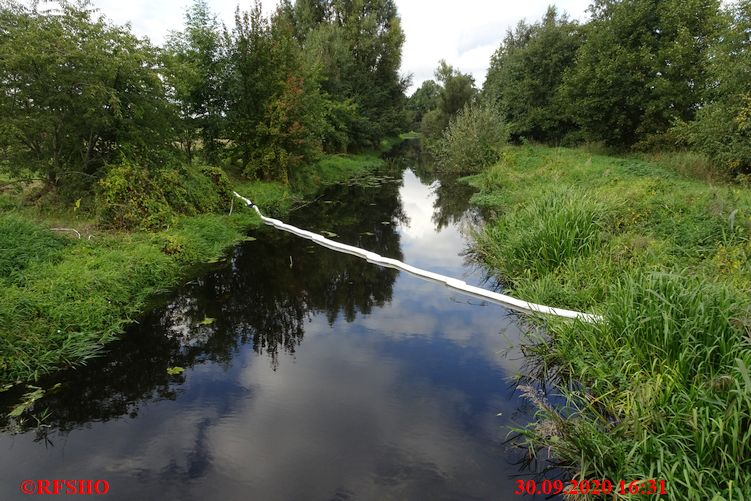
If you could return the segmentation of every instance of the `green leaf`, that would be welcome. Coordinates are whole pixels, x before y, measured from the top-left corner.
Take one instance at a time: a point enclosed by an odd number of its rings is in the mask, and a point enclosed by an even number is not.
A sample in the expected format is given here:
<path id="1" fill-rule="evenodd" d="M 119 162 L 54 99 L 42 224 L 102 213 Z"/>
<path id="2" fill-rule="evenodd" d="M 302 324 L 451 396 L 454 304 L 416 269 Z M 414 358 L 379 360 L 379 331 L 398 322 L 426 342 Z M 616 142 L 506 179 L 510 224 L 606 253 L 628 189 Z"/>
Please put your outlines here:
<path id="1" fill-rule="evenodd" d="M 12 418 L 18 417 L 22 414 L 30 407 L 33 402 L 26 402 L 24 401 L 15 406 L 8 415 L 10 417 L 14 417 Z"/>

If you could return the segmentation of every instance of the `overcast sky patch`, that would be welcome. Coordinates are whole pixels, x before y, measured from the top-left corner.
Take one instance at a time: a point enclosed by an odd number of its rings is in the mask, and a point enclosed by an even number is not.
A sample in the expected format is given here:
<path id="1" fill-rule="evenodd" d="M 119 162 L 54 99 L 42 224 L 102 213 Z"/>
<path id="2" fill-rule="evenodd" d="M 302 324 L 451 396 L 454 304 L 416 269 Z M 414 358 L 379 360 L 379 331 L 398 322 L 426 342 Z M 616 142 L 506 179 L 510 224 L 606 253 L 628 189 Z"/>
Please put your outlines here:
<path id="1" fill-rule="evenodd" d="M 409 94 L 425 80 L 432 78 L 439 61 L 443 59 L 463 72 L 472 74 L 479 87 L 483 83 L 491 55 L 496 50 L 509 28 L 513 28 L 522 19 L 532 22 L 539 20 L 551 2 L 547 0 L 508 1 L 504 0 L 436 0 L 432 1 L 396 0 L 406 37 L 403 53 L 402 74 L 412 74 L 412 84 Z M 120 0 L 93 0 L 93 5 L 109 18 L 119 24 L 131 23 L 134 32 L 141 36 L 147 36 L 153 43 L 162 45 L 170 31 L 182 29 L 184 13 L 190 0 L 131 0 L 127 2 Z M 216 13 L 219 20 L 230 27 L 233 23 L 237 0 L 208 0 L 210 7 Z M 585 11 L 591 0 L 561 0 L 554 3 L 561 12 L 567 12 L 571 18 L 584 20 L 587 16 Z M 277 1 L 266 1 L 263 10 L 269 14 L 275 6 Z M 240 3 L 243 9 L 249 8 L 251 3 L 247 1 Z"/>

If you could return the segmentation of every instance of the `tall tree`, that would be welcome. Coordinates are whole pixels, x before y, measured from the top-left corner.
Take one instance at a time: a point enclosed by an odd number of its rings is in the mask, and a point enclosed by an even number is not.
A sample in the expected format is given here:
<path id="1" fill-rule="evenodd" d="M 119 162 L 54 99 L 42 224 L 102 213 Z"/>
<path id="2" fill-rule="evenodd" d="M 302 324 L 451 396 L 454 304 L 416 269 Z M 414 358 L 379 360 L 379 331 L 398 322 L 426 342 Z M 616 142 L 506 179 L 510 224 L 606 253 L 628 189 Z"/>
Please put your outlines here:
<path id="1" fill-rule="evenodd" d="M 303 40 L 306 51 L 312 51 L 319 61 L 323 72 L 322 88 L 334 100 L 340 102 L 352 101 L 358 113 L 349 122 L 349 134 L 355 147 L 365 147 L 377 145 L 381 138 L 401 131 L 405 124 L 404 105 L 406 101 L 404 93 L 408 85 L 408 79 L 402 78 L 399 73 L 404 35 L 394 0 L 297 0 L 294 5 L 285 10 L 293 18 L 297 36 Z"/>
<path id="2" fill-rule="evenodd" d="M 256 1 L 250 11 L 241 12 L 238 7 L 236 11 L 234 27 L 224 33 L 228 67 L 226 75 L 227 102 L 226 113 L 227 123 L 226 132 L 227 138 L 231 140 L 231 151 L 234 159 L 239 160 L 244 168 L 249 165 L 255 144 L 257 128 L 264 118 L 265 107 L 275 90 L 275 83 L 279 81 L 277 73 L 278 69 L 272 58 L 271 28 L 268 20 L 263 16 L 260 2 Z"/>
<path id="3" fill-rule="evenodd" d="M 443 88 L 433 80 L 430 79 L 423 82 L 419 88 L 412 94 L 407 101 L 407 109 L 410 114 L 410 121 L 414 129 L 418 128 L 423 117 L 426 113 L 432 110 L 437 109 L 440 103 L 440 94 Z"/>
<path id="4" fill-rule="evenodd" d="M 182 142 L 190 160 L 195 140 L 200 137 L 206 160 L 211 163 L 217 163 L 221 145 L 220 140 L 223 123 L 223 112 L 221 38 L 220 25 L 205 0 L 195 0 L 185 14 L 185 31 L 172 33 L 166 44 L 166 60 L 168 68 L 168 80 L 172 89 L 172 97 L 180 106 L 180 111 L 183 121 Z"/>
<path id="5" fill-rule="evenodd" d="M 256 128 L 256 147 L 252 155 L 253 160 L 246 172 L 254 176 L 287 180 L 294 169 L 305 162 L 314 160 L 321 153 L 326 117 L 326 100 L 320 89 L 317 68 L 305 65 L 300 48 L 294 36 L 294 27 L 282 9 L 278 9 L 272 18 L 270 39 L 271 57 L 275 67 L 275 73 L 270 83 L 273 93 L 265 104 L 264 116 Z"/>
<path id="6" fill-rule="evenodd" d="M 421 138 L 421 143 L 424 149 L 428 152 L 436 153 L 435 149 L 443 132 L 449 124 L 450 120 L 475 98 L 477 91 L 474 84 L 474 78 L 469 74 L 462 73 L 448 64 L 445 60 L 441 60 L 435 72 L 438 88 L 438 96 L 437 107 L 424 113 L 420 124 Z"/>
<path id="7" fill-rule="evenodd" d="M 344 97 L 351 97 L 356 101 L 363 116 L 368 119 L 367 129 L 358 131 L 360 136 L 359 142 L 376 146 L 382 137 L 399 133 L 404 124 L 404 114 L 405 92 L 408 81 L 400 77 L 401 51 L 405 38 L 394 0 L 333 0 L 334 22 L 343 26 L 345 39 L 348 43 L 353 59 L 353 73 L 349 76 L 350 92 Z"/>
<path id="8" fill-rule="evenodd" d="M 707 77 L 707 51 L 719 29 L 719 0 L 597 0 L 591 8 L 593 18 L 586 28 L 586 41 L 578 51 L 576 66 L 565 76 L 565 93 L 572 113 L 590 139 L 601 140 L 615 146 L 630 146 L 641 140 L 649 142 L 670 127 L 674 119 L 688 120 L 693 117 L 702 99 Z"/>
<path id="9" fill-rule="evenodd" d="M 541 21 L 532 25 L 520 22 L 514 31 L 509 31 L 501 45 L 492 56 L 483 90 L 483 97 L 496 103 L 508 124 L 512 135 L 517 138 L 526 138 L 541 141 L 559 141 L 575 127 L 560 96 L 560 88 L 565 71 L 573 65 L 576 53 L 582 41 L 579 23 L 569 21 L 565 15 L 559 15 L 555 7 L 550 6 Z"/>
<path id="10" fill-rule="evenodd" d="M 728 7 L 726 28 L 723 32 L 719 43 L 712 48 L 710 62 L 710 85 L 707 94 L 707 103 L 697 112 L 696 121 L 682 121 L 677 128 L 678 133 L 687 141 L 690 146 L 705 153 L 715 160 L 720 168 L 728 172 L 751 173 L 751 0 L 742 0 Z"/>
<path id="11" fill-rule="evenodd" d="M 438 67 L 435 72 L 436 80 L 441 84 L 442 88 L 440 95 L 440 109 L 447 118 L 453 117 L 469 102 L 476 96 L 477 92 L 474 79 L 471 75 L 462 73 L 445 62 L 445 60 L 441 60 Z"/>

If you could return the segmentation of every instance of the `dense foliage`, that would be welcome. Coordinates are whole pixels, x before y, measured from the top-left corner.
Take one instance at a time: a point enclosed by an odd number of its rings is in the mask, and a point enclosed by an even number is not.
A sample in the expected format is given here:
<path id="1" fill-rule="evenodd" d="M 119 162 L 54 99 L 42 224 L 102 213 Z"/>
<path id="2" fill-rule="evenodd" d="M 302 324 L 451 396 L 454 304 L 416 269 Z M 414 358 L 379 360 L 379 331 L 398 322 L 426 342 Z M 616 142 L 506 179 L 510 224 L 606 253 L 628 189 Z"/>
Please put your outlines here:
<path id="1" fill-rule="evenodd" d="M 701 103 L 711 76 L 707 74 L 708 49 L 715 40 L 719 29 L 719 0 L 626 0 L 620 1 L 600 0 L 591 7 L 592 19 L 585 28 L 586 41 L 577 52 L 576 62 L 566 73 L 562 90 L 571 106 L 572 114 L 587 138 L 616 146 L 631 146 L 641 141 L 650 142 L 659 140 L 653 136 L 666 132 L 676 119 L 690 120 Z"/>
<path id="2" fill-rule="evenodd" d="M 731 7 L 728 27 L 719 43 L 713 47 L 710 62 L 710 73 L 715 79 L 707 94 L 707 103 L 698 110 L 696 120 L 680 122 L 677 128 L 678 135 L 692 148 L 711 156 L 723 170 L 748 173 L 751 169 L 751 1 L 745 0 Z"/>
<path id="3" fill-rule="evenodd" d="M 570 22 L 565 16 L 559 16 L 555 8 L 550 7 L 541 22 L 531 25 L 520 22 L 514 31 L 508 32 L 502 44 L 492 57 L 483 89 L 483 97 L 498 104 L 510 127 L 510 132 L 514 138 L 542 141 L 559 141 L 574 130 L 574 123 L 569 108 L 561 94 L 561 85 L 565 70 L 571 66 L 582 41 L 581 28 L 576 22 Z"/>
<path id="4" fill-rule="evenodd" d="M 507 129 L 500 112 L 494 103 L 484 102 L 473 102 L 468 104 L 451 120 L 438 144 L 437 161 L 443 171 L 461 173 L 476 172 L 495 163 L 500 159 L 501 153 L 500 147 L 506 143 L 507 135 Z"/>
<path id="5" fill-rule="evenodd" d="M 165 168 L 153 169 L 144 169 L 137 165 L 126 163 L 118 165 L 111 166 L 106 176 L 99 182 L 96 197 L 101 224 L 106 227 L 117 229 L 164 229 L 174 224 L 176 215 L 192 215 L 220 211 L 230 205 L 232 195 L 229 180 L 220 168 L 205 167 L 199 168 L 192 165 L 171 165 Z"/>
<path id="6" fill-rule="evenodd" d="M 283 1 L 268 18 L 257 1 L 247 12 L 237 9 L 233 26 L 221 26 L 205 0 L 196 0 L 186 13 L 184 30 L 172 33 L 164 47 L 158 47 L 100 16 L 86 0 L 27 6 L 8 0 L 0 1 L 0 165 L 17 171 L 31 172 L 56 189 L 74 190 L 69 199 L 90 195 L 112 165 L 129 165 L 138 179 L 155 178 L 150 171 L 193 162 L 233 168 L 251 178 L 285 180 L 302 165 L 316 160 L 323 152 L 343 152 L 376 148 L 384 137 L 400 133 L 405 125 L 404 92 L 408 81 L 398 73 L 404 36 L 393 0 L 309 0 Z"/>
<path id="7" fill-rule="evenodd" d="M 677 120 L 691 121 L 707 97 L 707 88 L 713 84 L 718 72 L 710 73 L 711 51 L 723 31 L 719 0 L 670 1 L 638 0 L 596 0 L 590 7 L 591 20 L 583 25 L 568 21 L 565 16 L 559 17 L 552 7 L 540 22 L 530 26 L 521 22 L 514 32 L 509 32 L 493 57 L 483 89 L 484 97 L 498 102 L 511 126 L 514 137 L 551 142 L 599 141 L 616 148 L 664 146 L 675 142 L 667 133 Z"/>
<path id="8" fill-rule="evenodd" d="M 719 0 L 594 0 L 589 9 L 590 19 L 583 23 L 572 21 L 551 6 L 540 21 L 530 24 L 522 21 L 508 33 L 492 57 L 480 96 L 473 94 L 471 78 L 442 63 L 436 73 L 436 81 L 428 80 L 411 96 L 406 107 L 414 128 L 419 126 L 425 148 L 434 153 L 440 149 L 440 138 L 459 109 L 472 100 L 488 101 L 498 106 L 512 142 L 534 141 L 557 145 L 597 143 L 618 151 L 671 151 L 689 149 L 703 156 L 705 165 L 713 164 L 714 175 L 702 174 L 707 178 L 751 172 L 750 133 L 751 1 L 742 0 L 722 5 Z"/>
<path id="9" fill-rule="evenodd" d="M 413 120 L 419 119 L 422 146 L 427 152 L 435 154 L 440 148 L 440 141 L 444 131 L 453 117 L 475 98 L 477 94 L 474 79 L 471 75 L 462 73 L 442 60 L 435 72 L 436 81 L 430 80 L 425 81 L 411 97 L 406 107 L 412 114 Z"/>
<path id="10" fill-rule="evenodd" d="M 135 37 L 127 29 L 111 25 L 101 18 L 95 18 L 85 6 L 75 6 L 65 3 L 54 11 L 44 12 L 2 2 L 0 6 L 0 146 L 0 161 L 13 170 L 27 169 L 41 176 L 51 185 L 78 183 L 91 184 L 105 165 L 125 155 L 139 160 L 158 162 L 169 149 L 173 136 L 174 111 L 167 98 L 158 68 L 158 52 L 145 41 Z"/>

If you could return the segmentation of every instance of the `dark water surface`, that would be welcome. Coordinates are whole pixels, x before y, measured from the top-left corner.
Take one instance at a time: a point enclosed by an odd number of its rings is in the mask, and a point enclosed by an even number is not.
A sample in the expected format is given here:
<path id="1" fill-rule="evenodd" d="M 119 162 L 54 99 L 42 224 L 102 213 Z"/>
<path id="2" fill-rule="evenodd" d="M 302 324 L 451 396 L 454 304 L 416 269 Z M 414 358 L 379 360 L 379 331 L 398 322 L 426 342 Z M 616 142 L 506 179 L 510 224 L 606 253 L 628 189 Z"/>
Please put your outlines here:
<path id="1" fill-rule="evenodd" d="M 505 353 L 519 335 L 515 320 L 506 310 L 397 271 L 381 268 L 349 255 L 340 254 L 276 230 L 264 229 L 231 252 L 226 262 L 179 289 L 166 304 L 152 311 L 103 357 L 64 375 L 62 388 L 36 405 L 50 408 L 46 427 L 0 435 L 0 499 L 28 499 L 18 489 L 23 479 L 106 479 L 111 487 L 106 499 L 261 500 L 398 499 L 534 499 L 513 494 L 517 483 L 519 453 L 505 445 L 509 424 L 525 424 L 531 412 L 514 392 L 510 381 L 521 368 L 518 352 Z M 291 223 L 314 231 L 336 233 L 332 238 L 475 284 L 482 283 L 483 271 L 465 262 L 466 228 L 477 218 L 468 206 L 469 188 L 421 181 L 411 170 L 395 171 L 396 178 L 368 186 L 336 186 L 288 218 Z M 184 367 L 183 374 L 169 375 L 170 367 Z"/>

